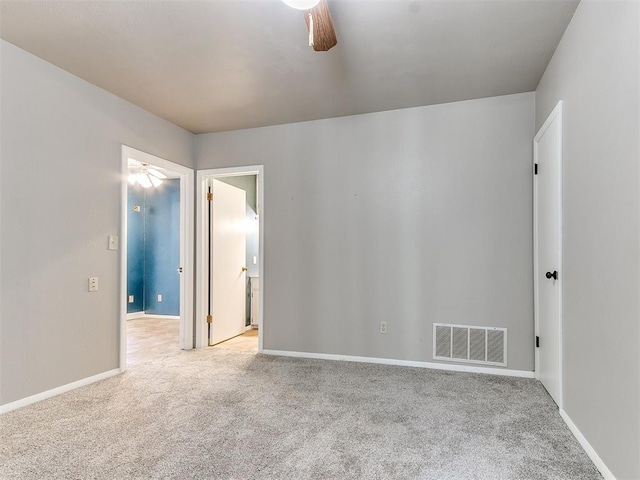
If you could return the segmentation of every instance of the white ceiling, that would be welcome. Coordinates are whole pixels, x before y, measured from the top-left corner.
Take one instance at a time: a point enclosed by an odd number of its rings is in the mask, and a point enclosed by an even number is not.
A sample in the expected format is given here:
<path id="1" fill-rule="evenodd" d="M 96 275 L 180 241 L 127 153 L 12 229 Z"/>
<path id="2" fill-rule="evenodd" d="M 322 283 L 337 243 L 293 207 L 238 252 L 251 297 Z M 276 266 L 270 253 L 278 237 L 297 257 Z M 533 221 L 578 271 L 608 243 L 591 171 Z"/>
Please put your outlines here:
<path id="1" fill-rule="evenodd" d="M 531 91 L 535 88 L 577 6 L 578 0 L 329 0 L 339 44 L 327 53 L 315 52 L 306 45 L 307 33 L 303 13 L 285 6 L 280 0 L 134 1 L 0 0 L 0 37 L 64 69 L 194 133 L 212 132 L 293 122 Z"/>

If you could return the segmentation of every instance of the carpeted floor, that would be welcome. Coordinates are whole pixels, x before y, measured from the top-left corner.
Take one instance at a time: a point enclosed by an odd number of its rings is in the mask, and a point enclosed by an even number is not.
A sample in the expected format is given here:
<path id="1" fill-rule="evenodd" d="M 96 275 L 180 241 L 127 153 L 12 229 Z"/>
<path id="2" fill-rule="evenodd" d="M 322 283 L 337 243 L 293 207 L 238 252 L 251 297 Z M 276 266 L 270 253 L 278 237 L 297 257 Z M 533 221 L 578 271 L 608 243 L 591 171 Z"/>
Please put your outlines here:
<path id="1" fill-rule="evenodd" d="M 576 479 L 585 480 L 602 478 L 560 418 L 556 406 L 538 382 L 532 380 L 377 365 L 264 356 L 215 348 L 183 352 L 136 365 L 124 374 L 3 415 L 0 420 L 0 479 L 145 479 L 149 478 L 254 479 Z"/>

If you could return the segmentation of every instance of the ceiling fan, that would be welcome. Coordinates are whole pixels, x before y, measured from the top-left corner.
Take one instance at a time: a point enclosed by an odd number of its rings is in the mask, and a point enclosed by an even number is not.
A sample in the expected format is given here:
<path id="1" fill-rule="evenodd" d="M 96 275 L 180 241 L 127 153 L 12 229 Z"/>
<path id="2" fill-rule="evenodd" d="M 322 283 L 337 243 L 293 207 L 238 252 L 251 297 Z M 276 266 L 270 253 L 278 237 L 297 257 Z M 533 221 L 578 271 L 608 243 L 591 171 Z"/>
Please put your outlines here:
<path id="1" fill-rule="evenodd" d="M 130 159 L 129 160 L 129 173 L 128 180 L 131 185 L 135 185 L 137 183 L 144 188 L 157 187 L 164 182 L 162 180 L 167 178 L 167 176 L 155 168 L 146 163 L 140 162 Z"/>
<path id="2" fill-rule="evenodd" d="M 300 10 L 304 10 L 305 18 L 309 35 L 309 45 L 316 51 L 327 51 L 337 44 L 337 39 L 331 18 L 329 8 L 326 0 L 283 0 L 287 5 Z"/>

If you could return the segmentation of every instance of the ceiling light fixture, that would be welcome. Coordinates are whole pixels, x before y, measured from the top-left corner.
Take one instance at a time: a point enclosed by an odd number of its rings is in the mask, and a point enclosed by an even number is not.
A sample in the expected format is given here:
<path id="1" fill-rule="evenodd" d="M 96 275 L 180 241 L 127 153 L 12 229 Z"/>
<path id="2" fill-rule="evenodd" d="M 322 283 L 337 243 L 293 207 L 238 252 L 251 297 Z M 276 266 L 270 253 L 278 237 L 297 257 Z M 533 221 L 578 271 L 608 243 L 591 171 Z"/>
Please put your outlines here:
<path id="1" fill-rule="evenodd" d="M 284 3 L 293 8 L 300 10 L 308 10 L 315 7 L 319 2 L 321 0 L 283 0 Z"/>
<path id="2" fill-rule="evenodd" d="M 144 188 L 157 187 L 163 183 L 162 179 L 167 179 L 166 175 L 154 168 L 150 168 L 149 164 L 141 163 L 137 171 L 138 172 L 129 172 L 128 180 L 131 185 L 135 185 L 137 183 Z"/>

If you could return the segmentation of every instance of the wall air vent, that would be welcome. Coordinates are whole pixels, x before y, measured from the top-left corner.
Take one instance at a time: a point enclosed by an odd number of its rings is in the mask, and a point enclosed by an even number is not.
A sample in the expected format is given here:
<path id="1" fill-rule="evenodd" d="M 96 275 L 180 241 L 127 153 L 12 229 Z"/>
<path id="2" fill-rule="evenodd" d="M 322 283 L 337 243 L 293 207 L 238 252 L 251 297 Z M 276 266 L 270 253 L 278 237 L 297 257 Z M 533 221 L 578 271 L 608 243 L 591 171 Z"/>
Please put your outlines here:
<path id="1" fill-rule="evenodd" d="M 438 360 L 501 366 L 507 366 L 507 328 L 470 326 L 433 323 L 433 359 Z"/>

